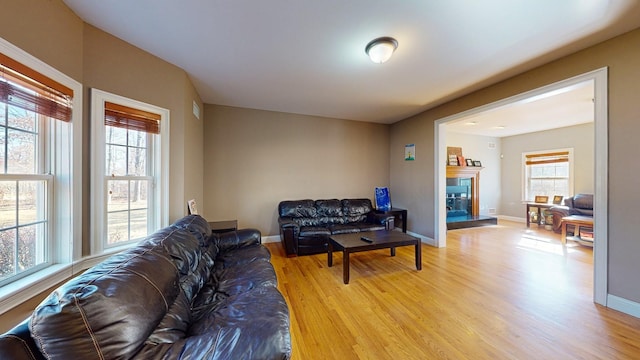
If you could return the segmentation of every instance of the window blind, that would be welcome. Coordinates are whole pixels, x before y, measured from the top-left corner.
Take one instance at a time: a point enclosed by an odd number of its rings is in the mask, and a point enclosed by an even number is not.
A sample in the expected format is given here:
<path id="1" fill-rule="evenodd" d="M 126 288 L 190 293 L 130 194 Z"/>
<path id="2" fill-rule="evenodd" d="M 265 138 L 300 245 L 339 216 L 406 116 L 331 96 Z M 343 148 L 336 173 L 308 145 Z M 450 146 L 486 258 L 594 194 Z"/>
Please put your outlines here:
<path id="1" fill-rule="evenodd" d="M 72 110 L 71 101 L 73 97 L 73 90 L 26 66 L 1 53 L 0 54 L 0 101 L 30 111 L 53 118 L 67 122 L 71 122 Z"/>
<path id="2" fill-rule="evenodd" d="M 560 152 L 543 153 L 535 154 L 531 154 L 525 155 L 526 159 L 526 165 L 532 165 L 545 164 L 556 163 L 569 162 L 569 151 L 562 151 Z"/>
<path id="3" fill-rule="evenodd" d="M 160 134 L 160 123 L 161 115 L 117 104 L 109 102 L 105 102 L 105 125 L 150 133 L 155 134 Z"/>

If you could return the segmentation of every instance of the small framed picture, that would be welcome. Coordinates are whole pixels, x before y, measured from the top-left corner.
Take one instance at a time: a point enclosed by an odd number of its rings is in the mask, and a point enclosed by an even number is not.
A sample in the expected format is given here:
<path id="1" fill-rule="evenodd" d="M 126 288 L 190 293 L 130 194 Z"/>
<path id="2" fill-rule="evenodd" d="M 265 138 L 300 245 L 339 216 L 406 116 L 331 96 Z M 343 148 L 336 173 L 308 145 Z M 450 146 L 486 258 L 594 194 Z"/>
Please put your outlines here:
<path id="1" fill-rule="evenodd" d="M 473 166 L 477 167 L 481 167 L 482 166 L 481 161 L 477 160 L 473 160 Z"/>
<path id="2" fill-rule="evenodd" d="M 553 198 L 553 202 L 551 202 L 555 205 L 560 205 L 562 203 L 563 197 L 562 195 L 555 195 Z"/>
<path id="3" fill-rule="evenodd" d="M 474 166 L 474 163 L 472 159 L 466 159 L 466 165 L 469 166 Z"/>
<path id="4" fill-rule="evenodd" d="M 459 166 L 458 159 L 456 155 L 454 154 L 450 154 L 449 156 L 448 165 L 451 166 Z"/>
<path id="5" fill-rule="evenodd" d="M 187 202 L 188 212 L 188 214 L 198 214 L 197 205 L 195 199 L 192 199 Z"/>
<path id="6" fill-rule="evenodd" d="M 544 204 L 548 203 L 548 196 L 535 196 L 535 198 L 534 202 L 537 203 Z"/>

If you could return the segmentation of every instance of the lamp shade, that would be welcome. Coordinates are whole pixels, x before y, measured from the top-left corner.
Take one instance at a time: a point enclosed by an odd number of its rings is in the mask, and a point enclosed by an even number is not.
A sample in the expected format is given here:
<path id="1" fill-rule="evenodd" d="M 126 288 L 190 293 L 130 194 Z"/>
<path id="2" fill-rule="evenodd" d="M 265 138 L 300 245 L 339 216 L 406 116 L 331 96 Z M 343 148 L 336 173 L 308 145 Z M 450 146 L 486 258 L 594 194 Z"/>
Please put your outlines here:
<path id="1" fill-rule="evenodd" d="M 395 50 L 398 46 L 398 41 L 390 37 L 382 37 L 373 40 L 366 45 L 365 51 L 369 56 L 371 60 L 375 63 L 383 63 L 389 60 Z"/>

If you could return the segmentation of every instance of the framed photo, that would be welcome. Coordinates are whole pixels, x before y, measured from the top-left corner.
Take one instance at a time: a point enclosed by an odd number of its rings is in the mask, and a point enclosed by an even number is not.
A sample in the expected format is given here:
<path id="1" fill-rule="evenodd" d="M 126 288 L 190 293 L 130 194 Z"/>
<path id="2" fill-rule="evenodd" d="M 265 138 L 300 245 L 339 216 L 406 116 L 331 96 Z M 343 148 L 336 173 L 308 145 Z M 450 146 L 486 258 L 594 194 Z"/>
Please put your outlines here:
<path id="1" fill-rule="evenodd" d="M 474 166 L 474 163 L 472 159 L 466 159 L 466 165 L 469 166 Z"/>
<path id="2" fill-rule="evenodd" d="M 457 155 L 454 154 L 450 154 L 448 158 L 448 165 L 451 166 L 459 166 Z"/>
<path id="3" fill-rule="evenodd" d="M 545 204 L 548 203 L 548 196 L 535 196 L 535 198 L 534 202 L 537 203 Z"/>
<path id="4" fill-rule="evenodd" d="M 563 197 L 564 196 L 559 195 L 555 195 L 553 198 L 553 202 L 551 202 L 555 205 L 560 205 L 562 203 Z"/>
<path id="5" fill-rule="evenodd" d="M 481 166 L 481 161 L 477 160 L 474 160 L 473 162 L 473 166 L 477 167 L 481 167 L 482 165 Z"/>
<path id="6" fill-rule="evenodd" d="M 197 205 L 195 199 L 192 199 L 187 202 L 188 208 L 188 214 L 198 214 Z"/>

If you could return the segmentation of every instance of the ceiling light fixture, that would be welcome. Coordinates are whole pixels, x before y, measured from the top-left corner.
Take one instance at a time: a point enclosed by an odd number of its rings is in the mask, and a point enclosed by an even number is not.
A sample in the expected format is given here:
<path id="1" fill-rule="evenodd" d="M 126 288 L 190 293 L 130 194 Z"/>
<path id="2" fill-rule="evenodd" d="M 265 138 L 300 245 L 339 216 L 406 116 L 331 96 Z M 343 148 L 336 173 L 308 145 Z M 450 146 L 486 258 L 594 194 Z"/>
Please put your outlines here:
<path id="1" fill-rule="evenodd" d="M 398 43 L 396 39 L 389 37 L 381 37 L 373 40 L 366 45 L 365 51 L 374 63 L 383 63 L 389 60 L 393 53 L 398 47 Z"/>

